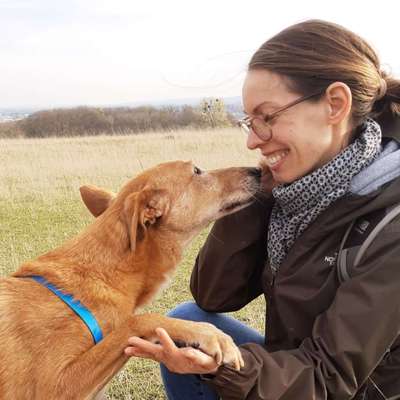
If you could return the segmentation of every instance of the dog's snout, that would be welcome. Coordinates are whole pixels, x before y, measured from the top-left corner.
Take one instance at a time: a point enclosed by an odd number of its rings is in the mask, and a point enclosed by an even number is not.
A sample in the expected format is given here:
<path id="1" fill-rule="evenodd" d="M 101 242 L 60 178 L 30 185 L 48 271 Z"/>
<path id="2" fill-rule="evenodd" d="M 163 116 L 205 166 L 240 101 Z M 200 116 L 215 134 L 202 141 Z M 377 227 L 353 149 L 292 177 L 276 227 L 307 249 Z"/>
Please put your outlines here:
<path id="1" fill-rule="evenodd" d="M 249 175 L 253 176 L 259 179 L 261 178 L 261 169 L 259 168 L 249 168 Z"/>

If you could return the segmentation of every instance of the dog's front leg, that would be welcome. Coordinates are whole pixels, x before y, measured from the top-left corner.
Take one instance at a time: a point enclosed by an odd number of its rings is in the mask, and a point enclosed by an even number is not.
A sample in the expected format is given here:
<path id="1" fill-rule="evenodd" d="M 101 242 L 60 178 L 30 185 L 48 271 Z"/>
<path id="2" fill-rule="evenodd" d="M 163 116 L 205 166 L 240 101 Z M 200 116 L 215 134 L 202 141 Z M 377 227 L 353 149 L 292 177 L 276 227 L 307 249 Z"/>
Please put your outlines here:
<path id="1" fill-rule="evenodd" d="M 211 324 L 202 322 L 195 322 L 166 317 L 156 314 L 144 314 L 136 316 L 140 322 L 142 334 L 135 336 L 140 336 L 145 339 L 155 342 L 159 340 L 155 331 L 158 327 L 164 328 L 172 339 L 180 346 L 194 347 L 213 357 L 218 364 L 227 364 L 232 366 L 239 370 L 244 364 L 240 351 L 234 343 L 231 337 L 227 335 Z"/>
<path id="2" fill-rule="evenodd" d="M 43 398 L 63 400 L 76 399 L 93 399 L 115 374 L 121 369 L 128 359 L 124 352 L 129 336 L 137 336 L 151 340 L 156 338 L 155 329 L 159 327 L 164 328 L 174 340 L 197 347 L 215 358 L 217 362 L 230 364 L 239 369 L 243 362 L 239 351 L 230 337 L 210 324 L 206 323 L 187 321 L 166 317 L 156 314 L 145 314 L 131 316 L 125 323 L 105 337 L 102 341 L 66 365 L 55 379 L 56 385 L 52 394 L 47 390 Z"/>
<path id="3" fill-rule="evenodd" d="M 99 343 L 92 347 L 87 351 L 77 357 L 62 368 L 61 372 L 57 373 L 51 380 L 55 384 L 50 389 L 48 382 L 37 398 L 45 398 L 49 400 L 74 400 L 78 399 L 93 400 L 99 400 L 105 398 L 102 390 L 116 373 L 122 368 L 129 358 L 124 353 L 128 338 L 133 334 L 140 334 L 132 329 L 133 321 L 128 321 L 109 334 Z"/>

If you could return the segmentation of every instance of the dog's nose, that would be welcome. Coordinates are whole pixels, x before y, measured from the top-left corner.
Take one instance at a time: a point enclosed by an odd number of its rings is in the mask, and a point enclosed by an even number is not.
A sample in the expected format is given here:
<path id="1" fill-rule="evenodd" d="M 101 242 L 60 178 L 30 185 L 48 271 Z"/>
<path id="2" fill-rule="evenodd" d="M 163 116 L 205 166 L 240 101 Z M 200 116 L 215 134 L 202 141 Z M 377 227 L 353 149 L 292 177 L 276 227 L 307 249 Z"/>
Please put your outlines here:
<path id="1" fill-rule="evenodd" d="M 249 173 L 250 175 L 255 177 L 257 178 L 261 178 L 261 169 L 259 168 L 249 168 Z"/>

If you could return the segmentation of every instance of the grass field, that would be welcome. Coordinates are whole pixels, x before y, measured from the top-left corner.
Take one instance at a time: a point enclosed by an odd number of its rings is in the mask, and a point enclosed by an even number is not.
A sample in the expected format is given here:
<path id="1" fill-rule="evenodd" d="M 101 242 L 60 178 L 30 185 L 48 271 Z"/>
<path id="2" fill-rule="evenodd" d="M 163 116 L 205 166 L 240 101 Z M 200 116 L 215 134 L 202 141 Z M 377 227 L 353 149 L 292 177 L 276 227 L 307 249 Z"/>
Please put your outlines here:
<path id="1" fill-rule="evenodd" d="M 161 162 L 178 159 L 193 160 L 200 168 L 209 169 L 237 165 L 254 166 L 258 160 L 258 155 L 245 149 L 245 138 L 235 129 L 224 130 L 175 132 L 168 134 L 148 134 L 144 135 L 87 137 L 83 138 L 25 139 L 0 140 L 0 272 L 3 276 L 15 270 L 21 263 L 57 246 L 78 232 L 92 220 L 79 197 L 79 187 L 84 184 L 93 184 L 117 191 L 122 183 L 142 170 Z M 159 376 L 158 365 L 150 361 L 133 359 L 112 381 L 108 391 L 108 398 L 117 400 L 150 400 L 165 399 Z M 191 299 L 189 288 L 189 278 L 194 259 L 207 234 L 208 228 L 192 243 L 179 267 L 172 285 L 146 310 L 165 313 L 179 303 Z M 264 324 L 264 304 L 262 299 L 258 299 L 234 315 L 262 332 Z"/>

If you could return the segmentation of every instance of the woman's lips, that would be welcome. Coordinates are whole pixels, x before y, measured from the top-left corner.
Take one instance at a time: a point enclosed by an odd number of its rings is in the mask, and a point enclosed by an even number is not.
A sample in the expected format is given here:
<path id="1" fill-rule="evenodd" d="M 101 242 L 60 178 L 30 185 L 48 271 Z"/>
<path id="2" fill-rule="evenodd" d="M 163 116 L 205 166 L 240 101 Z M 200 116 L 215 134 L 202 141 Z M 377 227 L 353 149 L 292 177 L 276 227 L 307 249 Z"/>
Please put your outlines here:
<path id="1" fill-rule="evenodd" d="M 267 154 L 269 155 L 264 155 L 267 166 L 272 170 L 276 170 L 286 157 L 288 155 L 289 151 L 290 150 L 280 150 L 272 153 Z"/>

